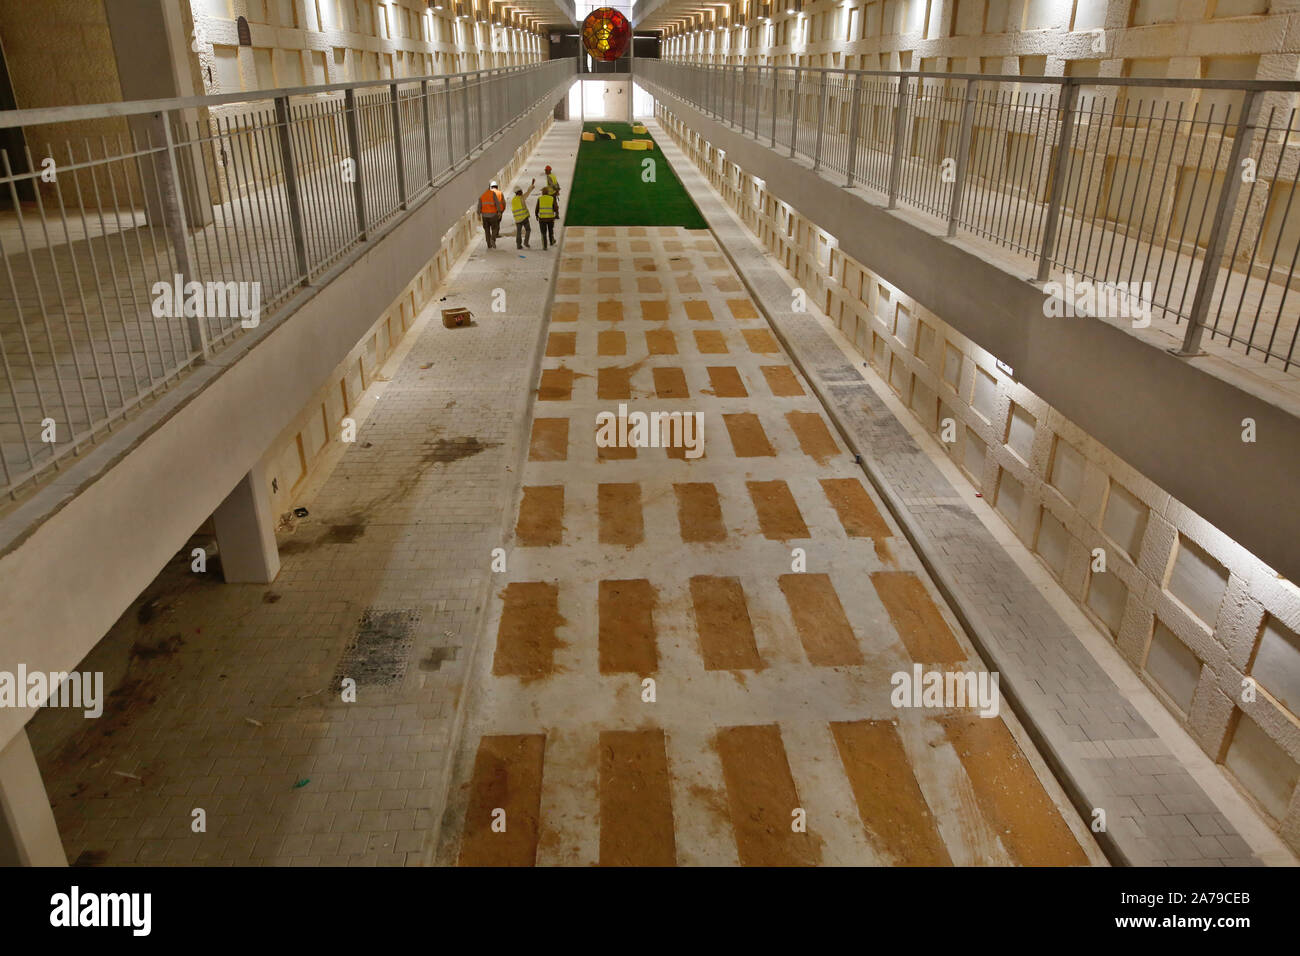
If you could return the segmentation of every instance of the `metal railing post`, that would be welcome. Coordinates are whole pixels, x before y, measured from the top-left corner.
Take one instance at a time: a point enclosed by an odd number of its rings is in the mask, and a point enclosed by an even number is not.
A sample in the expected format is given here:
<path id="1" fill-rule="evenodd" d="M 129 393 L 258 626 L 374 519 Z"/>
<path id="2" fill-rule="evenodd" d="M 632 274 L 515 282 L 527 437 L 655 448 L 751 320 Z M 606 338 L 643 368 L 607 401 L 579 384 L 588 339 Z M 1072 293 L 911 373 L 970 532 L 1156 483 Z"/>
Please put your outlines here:
<path id="1" fill-rule="evenodd" d="M 430 95 L 428 80 L 421 80 L 421 89 L 422 117 L 425 143 L 428 181 L 431 188 L 435 179 L 433 153 L 431 120 L 429 99 Z"/>
<path id="2" fill-rule="evenodd" d="M 367 238 L 367 220 L 360 141 L 354 90 L 350 88 L 345 91 L 345 121 L 350 157 L 353 163 L 353 188 L 358 234 L 359 238 L 363 240 Z"/>
<path id="3" fill-rule="evenodd" d="M 907 105 L 908 77 L 901 74 L 898 78 L 898 101 L 896 109 L 893 144 L 890 169 L 887 209 L 896 208 L 899 185 L 901 176 L 906 125 Z"/>
<path id="4" fill-rule="evenodd" d="M 851 107 L 850 128 L 848 145 L 847 170 L 845 188 L 853 187 L 857 160 L 857 149 L 860 126 L 859 115 L 862 73 L 855 73 L 854 78 L 851 99 Z"/>
<path id="5" fill-rule="evenodd" d="M 154 114 L 155 122 L 161 126 L 161 138 L 165 146 L 165 155 L 158 173 L 158 184 L 167 225 L 168 238 L 172 245 L 178 273 L 182 276 L 182 283 L 194 280 L 189 244 L 188 227 L 184 203 L 180 190 L 179 168 L 176 159 L 176 148 L 169 115 L 165 112 Z M 192 352 L 205 358 L 210 351 L 206 324 L 201 316 L 186 316 L 187 343 Z M 180 295 L 182 290 L 175 290 L 174 295 Z"/>
<path id="6" fill-rule="evenodd" d="M 1234 140 L 1226 166 L 1212 226 L 1206 242 L 1206 250 L 1189 315 L 1188 328 L 1180 348 L 1172 351 L 1177 356 L 1191 356 L 1203 353 L 1200 347 L 1205 321 L 1216 284 L 1242 180 L 1242 161 L 1253 139 L 1258 109 L 1258 91 L 1251 89 L 1244 92 Z"/>
<path id="7" fill-rule="evenodd" d="M 289 125 L 290 121 L 288 98 L 280 95 L 274 101 L 281 167 L 284 176 L 286 196 L 296 263 L 301 279 L 301 284 L 306 286 L 309 270 L 306 249 L 301 199 L 292 149 L 292 144 Z"/>
<path id="8" fill-rule="evenodd" d="M 1055 166 L 1053 170 L 1052 186 L 1044 222 L 1044 233 L 1039 252 L 1039 261 L 1036 277 L 1039 282 L 1046 281 L 1050 275 L 1051 257 L 1056 242 L 1061 214 L 1062 200 L 1065 193 L 1065 177 L 1070 163 L 1070 151 L 1073 138 L 1074 114 L 1078 87 L 1068 77 L 1064 83 L 1058 108 L 1060 128 Z"/>
<path id="9" fill-rule="evenodd" d="M 947 231 L 949 237 L 955 236 L 968 171 L 970 144 L 973 127 L 973 119 L 976 100 L 976 81 L 968 78 L 966 85 L 956 159 L 955 177 L 950 202 Z"/>
<path id="10" fill-rule="evenodd" d="M 405 172 L 405 163 L 397 84 L 393 82 L 390 86 L 390 109 L 392 125 L 396 175 L 398 188 L 399 208 L 407 209 L 407 188 Z"/>
<path id="11" fill-rule="evenodd" d="M 451 77 L 447 75 L 444 79 L 444 108 L 447 144 L 448 169 L 454 169 L 455 165 L 454 144 L 454 127 L 451 109 Z"/>
<path id="12" fill-rule="evenodd" d="M 748 91 L 748 65 L 742 65 L 740 76 L 740 127 L 743 136 L 747 130 L 748 103 L 747 101 Z"/>
<path id="13" fill-rule="evenodd" d="M 487 138 L 484 122 L 484 95 L 483 91 L 484 81 L 480 73 L 475 82 L 476 89 L 477 111 L 477 125 L 478 141 L 481 148 Z"/>
<path id="14" fill-rule="evenodd" d="M 818 86 L 818 94 L 819 98 L 817 128 L 813 166 L 813 170 L 817 172 L 820 168 L 823 139 L 825 102 L 825 92 L 827 76 L 826 71 L 822 69 Z"/>
<path id="15" fill-rule="evenodd" d="M 776 143 L 776 136 L 777 106 L 779 91 L 779 67 L 772 66 L 773 75 L 771 101 L 770 148 L 775 149 Z"/>
<path id="16" fill-rule="evenodd" d="M 790 140 L 790 158 L 794 157 L 796 153 L 797 133 L 801 96 L 800 91 L 802 68 L 796 66 L 794 70 L 792 101 L 791 133 Z"/>
<path id="17" fill-rule="evenodd" d="M 727 114 L 727 121 L 733 128 L 736 126 L 735 117 L 736 90 L 739 74 L 739 72 L 733 68 L 728 71 L 730 75 L 731 83 L 731 94 L 729 100 Z"/>
<path id="18" fill-rule="evenodd" d="M 469 74 L 462 74 L 462 92 L 464 109 L 463 118 L 466 151 L 465 156 L 467 164 L 472 155 L 474 146 L 471 136 L 471 115 L 472 109 L 470 95 L 470 85 Z"/>

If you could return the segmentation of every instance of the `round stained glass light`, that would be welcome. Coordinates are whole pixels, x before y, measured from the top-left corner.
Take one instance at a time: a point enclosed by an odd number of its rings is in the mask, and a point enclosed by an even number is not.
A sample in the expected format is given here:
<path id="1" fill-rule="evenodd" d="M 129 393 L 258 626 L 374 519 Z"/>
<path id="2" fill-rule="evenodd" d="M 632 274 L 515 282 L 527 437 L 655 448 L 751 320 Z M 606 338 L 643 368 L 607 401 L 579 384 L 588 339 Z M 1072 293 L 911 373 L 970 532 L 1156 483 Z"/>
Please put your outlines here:
<path id="1" fill-rule="evenodd" d="M 625 51 L 631 35 L 630 24 L 625 15 L 613 8 L 602 7 L 592 11 L 584 20 L 581 31 L 584 47 L 593 58 L 604 61 L 617 60 Z"/>

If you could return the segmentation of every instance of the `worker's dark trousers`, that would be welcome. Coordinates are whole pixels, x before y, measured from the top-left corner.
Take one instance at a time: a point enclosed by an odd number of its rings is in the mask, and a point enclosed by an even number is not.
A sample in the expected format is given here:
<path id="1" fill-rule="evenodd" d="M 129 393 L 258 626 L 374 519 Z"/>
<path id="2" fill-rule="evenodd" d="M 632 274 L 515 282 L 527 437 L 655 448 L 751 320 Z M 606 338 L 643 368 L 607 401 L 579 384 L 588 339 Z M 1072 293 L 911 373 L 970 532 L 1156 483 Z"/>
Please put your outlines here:
<path id="1" fill-rule="evenodd" d="M 500 224 L 500 216 L 483 216 L 483 226 L 486 243 L 489 248 L 495 248 L 495 240 L 499 236 Z"/>
<path id="2" fill-rule="evenodd" d="M 539 219 L 539 224 L 542 241 L 542 247 L 544 250 L 550 245 L 555 245 L 554 227 L 555 223 L 555 219 Z"/>
<path id="3" fill-rule="evenodd" d="M 531 225 L 530 218 L 526 218 L 521 221 L 516 221 L 516 238 L 517 248 L 522 248 L 529 243 L 531 235 Z"/>

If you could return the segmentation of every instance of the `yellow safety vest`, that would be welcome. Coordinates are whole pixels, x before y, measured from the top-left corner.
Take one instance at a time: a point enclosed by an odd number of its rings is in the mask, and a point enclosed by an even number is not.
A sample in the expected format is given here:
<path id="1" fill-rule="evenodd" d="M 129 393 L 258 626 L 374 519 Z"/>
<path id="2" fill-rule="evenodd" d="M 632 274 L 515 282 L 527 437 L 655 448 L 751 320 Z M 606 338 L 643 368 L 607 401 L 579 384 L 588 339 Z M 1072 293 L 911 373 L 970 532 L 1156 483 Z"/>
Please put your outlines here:
<path id="1" fill-rule="evenodd" d="M 522 196 L 517 195 L 512 198 L 512 211 L 515 222 L 521 222 L 529 218 L 529 216 L 525 200 Z"/>
<path id="2" fill-rule="evenodd" d="M 559 186 L 558 180 L 554 174 L 547 174 L 547 182 L 548 186 L 558 190 Z"/>
<path id="3" fill-rule="evenodd" d="M 538 210 L 537 214 L 539 219 L 549 220 L 557 218 L 556 213 L 555 196 L 543 193 L 538 200 Z"/>

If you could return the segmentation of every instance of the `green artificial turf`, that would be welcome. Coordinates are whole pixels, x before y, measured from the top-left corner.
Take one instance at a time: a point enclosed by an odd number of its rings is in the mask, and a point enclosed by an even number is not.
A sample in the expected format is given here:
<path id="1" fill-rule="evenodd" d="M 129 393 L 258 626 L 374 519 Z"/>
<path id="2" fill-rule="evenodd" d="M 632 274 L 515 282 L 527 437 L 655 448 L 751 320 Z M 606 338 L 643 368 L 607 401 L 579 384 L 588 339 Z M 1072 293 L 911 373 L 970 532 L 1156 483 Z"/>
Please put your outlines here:
<path id="1" fill-rule="evenodd" d="M 584 130 L 595 132 L 597 125 L 618 137 L 613 141 L 598 139 L 594 142 L 581 142 L 573 182 L 561 194 L 565 224 L 573 226 L 682 226 L 689 229 L 706 229 L 707 224 L 658 147 L 643 151 L 622 149 L 621 141 L 625 139 L 653 139 L 651 135 L 636 136 L 628 123 L 602 121 L 585 123 Z M 643 163 L 648 157 L 654 160 L 655 182 L 643 182 Z"/>

